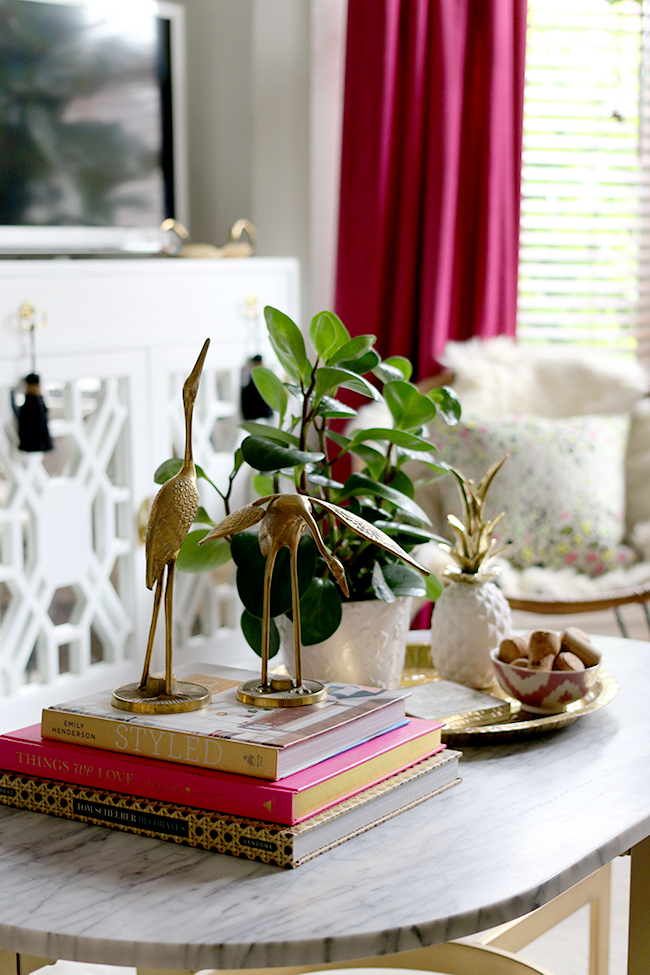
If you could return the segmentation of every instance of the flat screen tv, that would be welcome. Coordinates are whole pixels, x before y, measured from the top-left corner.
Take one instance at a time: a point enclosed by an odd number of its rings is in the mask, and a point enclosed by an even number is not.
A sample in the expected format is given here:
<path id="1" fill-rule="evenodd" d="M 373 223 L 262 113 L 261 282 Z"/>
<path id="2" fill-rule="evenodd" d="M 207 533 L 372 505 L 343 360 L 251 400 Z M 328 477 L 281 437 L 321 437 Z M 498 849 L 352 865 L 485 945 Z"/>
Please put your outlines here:
<path id="1" fill-rule="evenodd" d="M 0 0 L 0 254 L 156 253 L 162 246 L 161 223 L 170 216 L 187 224 L 184 88 L 184 9 L 177 3 L 148 0 Z"/>

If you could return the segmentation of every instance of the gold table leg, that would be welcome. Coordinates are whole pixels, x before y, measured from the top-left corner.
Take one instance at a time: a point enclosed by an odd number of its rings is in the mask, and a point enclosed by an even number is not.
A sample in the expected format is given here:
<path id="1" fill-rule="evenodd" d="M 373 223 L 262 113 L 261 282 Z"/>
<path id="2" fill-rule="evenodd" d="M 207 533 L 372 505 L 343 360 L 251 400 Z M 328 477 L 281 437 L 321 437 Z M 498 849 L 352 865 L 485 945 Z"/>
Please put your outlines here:
<path id="1" fill-rule="evenodd" d="M 23 954 L 19 954 L 9 951 L 0 950 L 0 975 L 29 975 L 36 970 L 55 963 L 54 959 L 49 959 Z"/>
<path id="2" fill-rule="evenodd" d="M 628 951 L 628 975 L 650 975 L 650 836 L 632 848 L 631 855 L 630 907 Z"/>

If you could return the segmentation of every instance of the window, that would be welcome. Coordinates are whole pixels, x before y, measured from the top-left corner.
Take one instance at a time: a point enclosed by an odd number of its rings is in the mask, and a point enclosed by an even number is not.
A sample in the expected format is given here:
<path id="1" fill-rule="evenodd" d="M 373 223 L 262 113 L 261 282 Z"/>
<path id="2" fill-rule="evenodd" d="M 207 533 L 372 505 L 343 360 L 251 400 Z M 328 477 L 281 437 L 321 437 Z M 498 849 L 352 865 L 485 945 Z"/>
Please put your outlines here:
<path id="1" fill-rule="evenodd" d="M 643 23 L 642 6 L 637 0 L 529 0 L 523 146 L 518 335 L 523 342 L 589 343 L 650 356 L 650 329 L 643 330 L 644 303 L 648 300 L 640 284 L 647 259 L 642 234 L 647 213 L 641 132 Z"/>

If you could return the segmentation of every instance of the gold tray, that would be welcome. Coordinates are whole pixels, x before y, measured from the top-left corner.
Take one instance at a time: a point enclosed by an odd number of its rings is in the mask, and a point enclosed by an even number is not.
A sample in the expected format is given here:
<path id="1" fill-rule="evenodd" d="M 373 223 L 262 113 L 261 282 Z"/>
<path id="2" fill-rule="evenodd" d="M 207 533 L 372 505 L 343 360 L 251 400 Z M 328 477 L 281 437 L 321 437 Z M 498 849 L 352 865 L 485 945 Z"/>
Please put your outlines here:
<path id="1" fill-rule="evenodd" d="M 619 686 L 615 678 L 601 669 L 592 692 L 571 704 L 562 712 L 546 714 L 534 714 L 527 712 L 519 701 L 509 696 L 497 684 L 483 692 L 495 698 L 495 706 L 507 702 L 510 711 L 493 723 L 477 723 L 477 711 L 445 717 L 446 725 L 442 732 L 442 741 L 453 747 L 466 747 L 487 744 L 499 744 L 518 739 L 553 732 L 571 724 L 583 715 L 602 708 L 616 696 Z M 424 646 L 412 645 L 407 648 L 406 666 L 400 686 L 413 686 L 438 680 Z"/>
<path id="2" fill-rule="evenodd" d="M 617 694 L 619 687 L 618 682 L 608 673 L 601 671 L 598 677 L 594 688 L 589 694 L 567 706 L 566 711 L 544 715 L 527 713 L 520 702 L 498 691 L 490 692 L 496 697 L 510 704 L 510 716 L 494 724 L 467 726 L 463 715 L 447 719 L 447 726 L 442 733 L 442 740 L 449 745 L 466 747 L 475 745 L 503 743 L 510 740 L 556 731 L 571 724 L 583 715 L 599 709 L 609 703 Z"/>

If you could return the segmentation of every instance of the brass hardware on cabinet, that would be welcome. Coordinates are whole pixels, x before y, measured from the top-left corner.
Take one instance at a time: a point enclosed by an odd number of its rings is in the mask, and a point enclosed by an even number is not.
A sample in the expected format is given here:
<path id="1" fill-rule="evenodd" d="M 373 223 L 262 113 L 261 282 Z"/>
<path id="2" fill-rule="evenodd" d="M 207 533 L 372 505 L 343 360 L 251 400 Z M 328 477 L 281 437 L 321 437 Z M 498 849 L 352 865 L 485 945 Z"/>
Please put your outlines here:
<path id="1" fill-rule="evenodd" d="M 37 328 L 44 328 L 47 324 L 47 311 L 44 309 L 36 309 L 30 301 L 26 300 L 21 305 L 19 309 L 18 316 L 19 325 L 22 330 L 31 331 Z"/>
<path id="2" fill-rule="evenodd" d="M 147 526 L 151 508 L 153 497 L 149 496 L 143 500 L 138 510 L 136 518 L 136 525 L 138 536 L 142 544 L 145 542 Z"/>
<path id="3" fill-rule="evenodd" d="M 244 312 L 244 317 L 251 319 L 257 319 L 260 315 L 260 311 L 259 300 L 257 294 L 253 292 L 249 292 L 246 296 Z"/>

